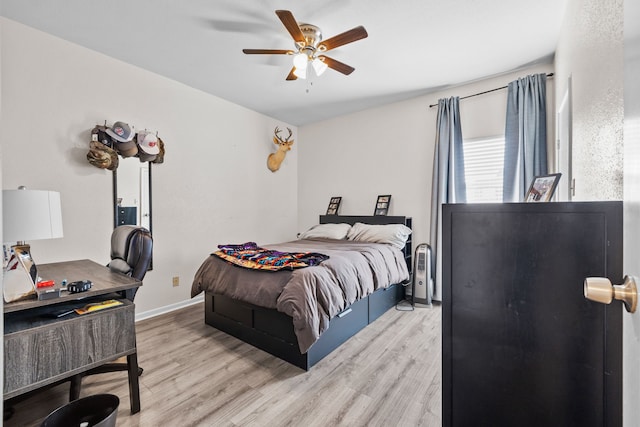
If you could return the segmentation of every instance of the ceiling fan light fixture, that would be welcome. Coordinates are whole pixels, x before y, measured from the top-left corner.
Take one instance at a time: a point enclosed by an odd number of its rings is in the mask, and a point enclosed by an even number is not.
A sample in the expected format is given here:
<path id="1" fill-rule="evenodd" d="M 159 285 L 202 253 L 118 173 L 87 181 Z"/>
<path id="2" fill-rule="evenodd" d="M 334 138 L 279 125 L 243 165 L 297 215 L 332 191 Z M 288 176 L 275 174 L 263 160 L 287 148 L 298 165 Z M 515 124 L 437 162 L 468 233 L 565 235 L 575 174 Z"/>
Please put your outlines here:
<path id="1" fill-rule="evenodd" d="M 298 78 L 302 79 L 306 79 L 306 66 L 302 68 L 300 68 L 294 67 L 293 74 Z"/>
<path id="2" fill-rule="evenodd" d="M 294 55 L 293 60 L 293 65 L 298 69 L 306 71 L 309 59 L 307 55 L 304 53 L 298 53 Z"/>
<path id="3" fill-rule="evenodd" d="M 317 76 L 321 76 L 326 70 L 329 66 L 323 61 L 318 58 L 316 58 L 312 61 L 312 65 L 314 69 Z"/>
<path id="4" fill-rule="evenodd" d="M 307 68 L 311 62 L 316 75 L 320 76 L 329 68 L 346 75 L 352 74 L 355 68 L 324 55 L 316 55 L 368 37 L 366 30 L 363 26 L 356 27 L 324 40 L 321 29 L 315 25 L 298 22 L 289 10 L 275 10 L 276 14 L 292 38 L 295 43 L 295 50 L 275 49 L 242 49 L 245 54 L 293 55 L 293 67 L 287 76 L 286 80 L 291 81 L 301 78 L 306 78 Z"/>

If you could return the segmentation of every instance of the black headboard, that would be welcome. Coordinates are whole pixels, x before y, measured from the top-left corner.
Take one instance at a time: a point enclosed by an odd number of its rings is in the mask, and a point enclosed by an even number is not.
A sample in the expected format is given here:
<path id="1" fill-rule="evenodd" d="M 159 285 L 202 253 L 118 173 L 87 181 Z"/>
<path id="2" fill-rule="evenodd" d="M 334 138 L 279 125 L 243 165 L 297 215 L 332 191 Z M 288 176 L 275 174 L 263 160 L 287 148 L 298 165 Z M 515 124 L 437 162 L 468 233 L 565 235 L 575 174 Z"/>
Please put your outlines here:
<path id="1" fill-rule="evenodd" d="M 319 215 L 319 224 L 336 223 L 347 223 L 352 225 L 358 222 L 375 225 L 394 224 L 403 224 L 411 229 L 412 229 L 412 218 L 404 216 L 383 216 L 379 215 L 373 216 L 352 216 L 330 215 Z M 403 249 L 404 258 L 407 264 L 408 269 L 411 274 L 412 270 L 412 239 L 410 235 Z"/>

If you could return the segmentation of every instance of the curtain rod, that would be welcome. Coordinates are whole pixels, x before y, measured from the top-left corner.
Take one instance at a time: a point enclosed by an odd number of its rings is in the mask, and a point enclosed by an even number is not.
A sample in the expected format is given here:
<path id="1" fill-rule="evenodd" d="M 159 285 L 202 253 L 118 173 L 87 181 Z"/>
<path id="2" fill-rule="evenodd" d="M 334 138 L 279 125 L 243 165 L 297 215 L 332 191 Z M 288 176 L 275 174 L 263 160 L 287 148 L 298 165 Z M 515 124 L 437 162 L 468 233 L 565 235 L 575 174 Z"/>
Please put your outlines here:
<path id="1" fill-rule="evenodd" d="M 461 100 L 464 99 L 481 95 L 489 93 L 500 90 L 505 89 L 509 86 L 507 85 L 508 86 L 504 86 L 497 88 L 485 91 L 470 95 L 462 97 L 460 97 Z M 554 73 L 547 73 L 546 76 L 549 77 L 553 77 Z M 428 107 L 431 108 L 439 105 L 437 104 L 432 104 Z"/>

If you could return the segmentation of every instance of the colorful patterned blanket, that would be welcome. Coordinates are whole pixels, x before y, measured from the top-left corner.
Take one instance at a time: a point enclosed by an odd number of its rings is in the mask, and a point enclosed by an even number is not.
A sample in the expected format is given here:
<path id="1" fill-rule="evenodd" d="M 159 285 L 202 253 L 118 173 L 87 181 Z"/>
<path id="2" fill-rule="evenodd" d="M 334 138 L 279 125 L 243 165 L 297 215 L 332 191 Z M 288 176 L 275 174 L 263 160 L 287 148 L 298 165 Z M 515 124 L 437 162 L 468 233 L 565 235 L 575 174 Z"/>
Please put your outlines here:
<path id="1" fill-rule="evenodd" d="M 285 269 L 294 269 L 317 265 L 330 258 L 324 254 L 309 252 L 283 252 L 261 248 L 254 242 L 247 242 L 242 244 L 236 244 L 218 245 L 219 250 L 213 253 L 213 255 L 237 265 L 245 268 L 261 270 L 274 271 Z"/>

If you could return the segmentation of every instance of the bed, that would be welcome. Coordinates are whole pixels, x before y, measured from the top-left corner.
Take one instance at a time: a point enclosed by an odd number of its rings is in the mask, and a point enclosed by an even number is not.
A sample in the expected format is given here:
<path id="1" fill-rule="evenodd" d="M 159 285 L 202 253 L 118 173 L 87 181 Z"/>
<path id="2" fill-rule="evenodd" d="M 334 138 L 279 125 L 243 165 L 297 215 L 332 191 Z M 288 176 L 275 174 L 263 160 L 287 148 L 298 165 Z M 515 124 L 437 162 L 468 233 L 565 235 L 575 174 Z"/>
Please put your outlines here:
<path id="1" fill-rule="evenodd" d="M 299 240 L 264 246 L 280 251 L 325 253 L 329 258 L 318 266 L 278 271 L 258 271 L 239 267 L 214 255 L 207 257 L 194 276 L 191 292 L 192 297 L 205 292 L 205 323 L 240 339 L 301 368 L 307 370 L 343 343 L 404 298 L 404 285 L 409 282 L 411 267 L 411 240 L 409 231 L 403 236 L 402 245 L 397 242 L 393 244 L 333 239 L 320 239 L 303 235 Z M 357 227 L 382 228 L 377 226 L 397 224 L 383 228 L 411 230 L 411 218 L 402 216 L 352 216 L 320 215 L 319 224 L 345 225 L 352 233 Z"/>

